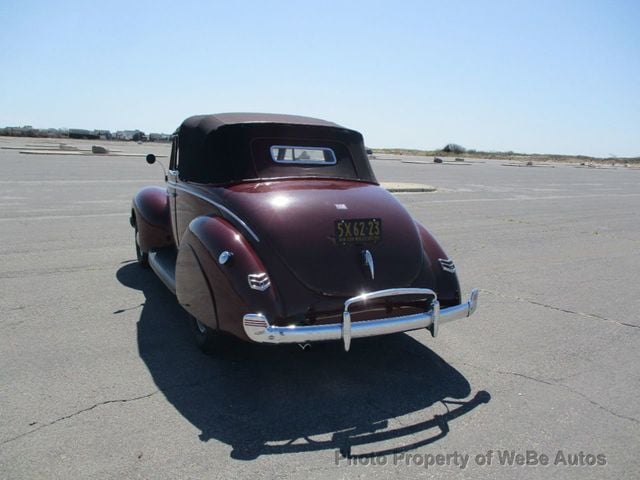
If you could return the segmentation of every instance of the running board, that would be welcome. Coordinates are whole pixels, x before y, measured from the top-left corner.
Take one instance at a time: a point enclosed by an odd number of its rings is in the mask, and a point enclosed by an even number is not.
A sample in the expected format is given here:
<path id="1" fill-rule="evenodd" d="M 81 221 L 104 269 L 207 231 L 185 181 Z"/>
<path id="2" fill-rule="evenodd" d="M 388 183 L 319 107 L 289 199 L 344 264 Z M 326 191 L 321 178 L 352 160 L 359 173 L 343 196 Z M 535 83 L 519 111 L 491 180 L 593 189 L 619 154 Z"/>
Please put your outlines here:
<path id="1" fill-rule="evenodd" d="M 176 293 L 176 283 L 175 276 L 177 253 L 175 249 L 171 248 L 166 248 L 156 251 L 150 251 L 148 254 L 148 262 L 151 268 L 170 291 L 175 295 Z"/>

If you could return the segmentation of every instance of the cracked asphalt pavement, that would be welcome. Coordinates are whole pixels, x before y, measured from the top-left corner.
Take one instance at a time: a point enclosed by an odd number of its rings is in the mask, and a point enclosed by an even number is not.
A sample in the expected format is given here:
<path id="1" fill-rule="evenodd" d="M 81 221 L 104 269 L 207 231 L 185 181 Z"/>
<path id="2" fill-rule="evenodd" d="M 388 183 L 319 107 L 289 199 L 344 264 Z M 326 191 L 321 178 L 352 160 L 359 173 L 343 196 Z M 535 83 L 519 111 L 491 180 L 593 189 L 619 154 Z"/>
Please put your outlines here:
<path id="1" fill-rule="evenodd" d="M 381 182 L 418 182 L 436 186 L 436 193 L 398 193 L 397 198 L 435 234 L 456 264 L 463 291 L 480 288 L 480 307 L 472 318 L 443 326 L 436 340 L 424 331 L 354 342 L 348 355 L 337 345 L 323 345 L 304 352 L 297 348 L 269 348 L 230 341 L 218 357 L 207 357 L 196 350 L 183 310 L 152 273 L 134 264 L 133 232 L 128 223 L 130 199 L 140 186 L 163 183 L 161 170 L 139 158 L 19 155 L 16 150 L 0 150 L 0 257 L 0 479 L 65 478 L 415 478 L 636 478 L 640 469 L 640 299 L 640 171 L 628 168 L 582 169 L 560 164 L 550 168 L 507 168 L 495 160 L 461 166 L 382 156 L 371 161 Z M 510 463 L 504 451 L 524 454 L 529 464 Z M 550 457 L 550 465 L 540 465 L 541 454 Z M 166 153 L 166 146 L 153 146 L 154 153 Z M 148 146 L 127 145 L 138 153 Z M 1 138 L 1 146 L 16 141 Z"/>

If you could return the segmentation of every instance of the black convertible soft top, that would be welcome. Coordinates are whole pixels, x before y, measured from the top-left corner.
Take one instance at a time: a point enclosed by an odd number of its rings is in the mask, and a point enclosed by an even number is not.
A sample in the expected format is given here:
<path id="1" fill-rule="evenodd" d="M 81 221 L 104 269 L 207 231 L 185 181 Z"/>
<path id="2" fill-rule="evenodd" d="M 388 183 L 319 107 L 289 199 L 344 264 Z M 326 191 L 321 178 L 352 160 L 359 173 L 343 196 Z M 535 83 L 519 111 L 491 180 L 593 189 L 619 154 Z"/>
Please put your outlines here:
<path id="1" fill-rule="evenodd" d="M 358 132 L 324 120 L 301 116 L 258 113 L 224 113 L 211 115 L 198 115 L 187 118 L 177 130 L 179 155 L 177 166 L 181 180 L 201 183 L 224 184 L 249 180 L 294 177 L 309 177 L 340 178 L 377 183 L 366 154 L 362 135 Z M 288 145 L 298 147 L 313 147 L 330 148 L 335 153 L 336 163 L 331 165 L 285 164 L 274 162 L 269 149 L 276 145 Z"/>

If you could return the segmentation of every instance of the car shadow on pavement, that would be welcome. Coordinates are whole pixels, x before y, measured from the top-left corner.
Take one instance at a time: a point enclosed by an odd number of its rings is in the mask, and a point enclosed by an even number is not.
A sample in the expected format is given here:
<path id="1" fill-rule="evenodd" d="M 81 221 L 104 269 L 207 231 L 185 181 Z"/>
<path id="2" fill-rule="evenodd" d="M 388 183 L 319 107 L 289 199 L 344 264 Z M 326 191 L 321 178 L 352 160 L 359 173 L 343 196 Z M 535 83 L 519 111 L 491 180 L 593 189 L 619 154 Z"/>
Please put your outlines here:
<path id="1" fill-rule="evenodd" d="M 117 278 L 123 285 L 143 291 L 146 300 L 137 325 L 139 352 L 159 389 L 169 402 L 191 423 L 201 431 L 200 440 L 215 439 L 232 446 L 231 458 L 249 460 L 264 455 L 324 450 L 337 452 L 336 457 L 365 457 L 403 452 L 437 441 L 447 435 L 451 421 L 490 401 L 490 393 L 478 390 L 472 397 L 471 386 L 462 374 L 432 351 L 406 334 L 356 340 L 347 354 L 338 342 L 315 346 L 305 352 L 296 346 L 262 346 L 229 338 L 217 356 L 205 356 L 196 347 L 189 327 L 187 314 L 151 271 L 132 263 L 119 268 Z M 439 414 L 422 412 L 432 406 Z"/>

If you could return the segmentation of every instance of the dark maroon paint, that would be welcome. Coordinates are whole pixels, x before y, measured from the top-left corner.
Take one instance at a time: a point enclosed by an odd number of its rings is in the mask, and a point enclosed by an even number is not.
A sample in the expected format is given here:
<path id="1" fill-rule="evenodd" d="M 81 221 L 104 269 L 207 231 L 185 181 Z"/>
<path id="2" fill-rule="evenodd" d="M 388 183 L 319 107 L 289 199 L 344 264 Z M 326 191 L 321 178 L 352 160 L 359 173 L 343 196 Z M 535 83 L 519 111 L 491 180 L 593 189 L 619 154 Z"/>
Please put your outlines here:
<path id="1" fill-rule="evenodd" d="M 437 258 L 448 258 L 433 236 L 413 219 L 395 197 L 376 184 L 372 174 L 361 180 L 324 177 L 265 179 L 254 179 L 222 185 L 208 185 L 180 179 L 178 174 L 170 174 L 167 188 L 147 187 L 138 192 L 133 201 L 132 216 L 137 227 L 140 248 L 145 252 L 168 248 L 176 251 L 176 294 L 181 305 L 202 323 L 245 339 L 241 318 L 248 313 L 263 313 L 274 325 L 338 323 L 346 299 L 367 291 L 404 287 L 430 288 L 436 291 L 443 307 L 460 304 L 460 289 L 456 275 L 442 272 Z M 338 245 L 334 236 L 334 224 L 337 219 L 374 218 L 382 219 L 383 232 L 380 242 L 363 245 Z M 381 302 L 372 302 L 354 309 L 353 321 L 375 318 L 383 310 L 387 317 L 417 311 L 425 306 L 405 299 L 401 304 L 388 299 Z M 266 271 L 271 279 L 271 288 L 263 292 L 252 290 L 247 283 L 247 274 Z M 362 248 L 368 248 L 375 260 L 375 279 L 371 278 L 361 259 Z M 224 250 L 234 253 L 231 263 L 220 265 L 217 259 Z M 171 169 L 176 167 L 175 151 L 181 144 L 174 140 Z M 344 134 L 342 127 L 321 125 L 322 134 L 327 136 L 327 129 L 339 129 Z M 350 145 L 350 151 L 357 152 L 359 147 Z M 363 170 L 361 157 L 355 162 Z"/>

